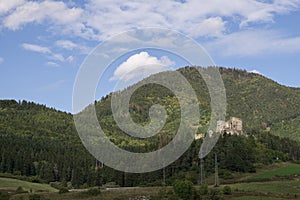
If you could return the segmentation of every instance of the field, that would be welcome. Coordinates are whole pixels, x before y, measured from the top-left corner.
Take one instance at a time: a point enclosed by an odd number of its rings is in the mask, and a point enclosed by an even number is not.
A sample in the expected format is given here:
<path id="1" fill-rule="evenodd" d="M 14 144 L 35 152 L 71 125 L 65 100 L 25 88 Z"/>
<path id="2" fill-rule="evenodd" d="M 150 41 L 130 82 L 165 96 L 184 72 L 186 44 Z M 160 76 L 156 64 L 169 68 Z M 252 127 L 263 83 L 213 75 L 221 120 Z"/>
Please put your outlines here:
<path id="1" fill-rule="evenodd" d="M 16 190 L 20 185 L 25 191 L 29 191 L 32 190 L 33 192 L 38 191 L 56 192 L 58 191 L 54 188 L 53 188 L 47 184 L 45 184 L 33 183 L 15 179 L 7 178 L 0 178 L 0 191 L 16 191 Z"/>
<path id="2" fill-rule="evenodd" d="M 264 199 L 268 200 L 269 199 L 273 199 L 277 200 L 295 198 L 300 199 L 300 181 L 297 175 L 300 175 L 300 165 L 291 163 L 280 163 L 282 164 L 272 166 L 269 168 L 263 169 L 255 174 L 246 177 L 241 179 L 241 181 L 251 181 L 249 182 L 233 184 L 229 185 L 235 193 L 240 193 L 251 194 L 248 196 L 244 196 L 229 199 L 242 200 L 248 200 Z"/>
<path id="3" fill-rule="evenodd" d="M 269 197 L 253 196 L 244 196 L 242 197 L 232 198 L 232 200 L 284 200 L 286 199 L 280 198 Z"/>
<path id="4" fill-rule="evenodd" d="M 240 179 L 241 182 L 229 185 L 232 191 L 232 195 L 225 195 L 225 200 L 271 200 L 300 199 L 300 175 L 298 180 L 297 174 L 300 174 L 300 165 L 289 163 L 283 163 L 277 164 L 262 169 L 255 174 L 249 175 Z M 0 178 L 0 191 L 14 191 L 21 185 L 25 191 L 31 191 L 37 195 L 43 196 L 47 199 L 64 200 L 75 200 L 84 199 L 88 200 L 101 199 L 107 200 L 114 199 L 129 199 L 131 198 L 136 199 L 144 197 L 157 196 L 162 188 L 160 187 L 147 187 L 125 188 L 116 188 L 107 190 L 103 189 L 101 190 L 101 194 L 95 196 L 88 194 L 84 191 L 71 192 L 63 194 L 59 194 L 57 190 L 46 184 L 33 183 L 9 178 Z M 18 194 L 12 196 L 12 200 L 26 199 L 30 196 L 35 194 Z M 218 189 L 222 191 L 223 185 Z M 167 187 L 170 191 L 173 187 Z M 278 180 L 279 176 L 281 180 Z"/>
<path id="5" fill-rule="evenodd" d="M 78 200 L 82 199 L 89 200 L 97 200 L 95 199 L 108 200 L 116 199 L 120 200 L 137 199 L 144 199 L 141 197 L 146 197 L 155 196 L 159 193 L 160 189 L 159 187 L 148 187 L 146 188 L 130 188 L 122 189 L 122 188 L 110 190 L 102 190 L 100 195 L 94 196 L 85 194 L 85 192 L 72 192 L 63 194 L 53 193 L 47 193 L 39 194 L 42 196 L 46 198 L 46 199 L 61 200 Z M 11 198 L 11 200 L 16 200 L 27 199 L 24 197 L 29 195 L 27 194 L 22 194 L 20 195 L 16 195 Z"/>
<path id="6" fill-rule="evenodd" d="M 243 183 L 241 183 L 230 185 L 233 190 L 246 191 L 257 192 L 268 194 L 281 194 L 286 196 L 291 195 L 300 195 L 300 181 L 298 180 L 289 181 L 285 180 L 286 181 L 279 181 L 263 182 Z"/>
<path id="7" fill-rule="evenodd" d="M 261 173 L 259 173 L 256 175 L 249 178 L 251 179 L 257 180 L 260 179 L 271 179 L 277 176 L 288 176 L 299 175 L 300 173 L 300 165 L 298 164 L 290 164 L 281 168 L 276 169 L 269 171 Z"/>

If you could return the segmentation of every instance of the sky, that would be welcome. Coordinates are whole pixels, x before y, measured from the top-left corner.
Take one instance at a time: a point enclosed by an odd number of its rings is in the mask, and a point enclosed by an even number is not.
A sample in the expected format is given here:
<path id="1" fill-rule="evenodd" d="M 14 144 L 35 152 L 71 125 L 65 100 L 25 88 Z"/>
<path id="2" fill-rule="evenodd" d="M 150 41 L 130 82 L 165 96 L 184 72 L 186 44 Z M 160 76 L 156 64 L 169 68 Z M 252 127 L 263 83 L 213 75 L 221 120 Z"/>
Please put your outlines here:
<path id="1" fill-rule="evenodd" d="M 74 84 L 80 68 L 90 53 L 100 44 L 110 40 L 127 31 L 151 27 L 163 28 L 176 31 L 194 40 L 204 48 L 217 66 L 233 67 L 261 74 L 283 85 L 295 87 L 300 87 L 300 30 L 300 0 L 163 0 L 154 0 L 150 1 L 142 0 L 87 0 L 83 1 L 75 0 L 0 0 L 0 99 L 11 99 L 32 101 L 67 112 L 72 112 L 72 97 Z M 169 52 L 146 48 L 127 52 L 126 48 L 118 48 L 123 55 L 113 61 L 107 75 L 107 81 L 103 90 L 97 90 L 96 99 L 110 92 L 116 82 L 124 82 L 124 86 L 137 80 L 156 72 L 183 67 L 188 63 L 183 59 Z"/>

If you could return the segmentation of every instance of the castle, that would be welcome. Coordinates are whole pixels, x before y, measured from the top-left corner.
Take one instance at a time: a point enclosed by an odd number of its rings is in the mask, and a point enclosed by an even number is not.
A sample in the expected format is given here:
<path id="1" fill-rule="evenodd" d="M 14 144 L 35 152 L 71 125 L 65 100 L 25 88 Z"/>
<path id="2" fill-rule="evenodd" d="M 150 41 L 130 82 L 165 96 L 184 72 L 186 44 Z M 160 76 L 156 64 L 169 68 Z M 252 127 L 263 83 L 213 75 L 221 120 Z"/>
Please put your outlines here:
<path id="1" fill-rule="evenodd" d="M 243 130 L 243 124 L 242 120 L 236 117 L 230 117 L 230 119 L 229 120 L 225 122 L 226 121 L 218 121 L 217 124 L 217 128 L 216 132 L 218 132 L 222 134 L 223 135 L 227 134 L 232 135 L 244 135 Z M 204 137 L 204 134 L 196 134 L 195 136 L 195 140 L 196 140 L 200 139 Z"/>
<path id="2" fill-rule="evenodd" d="M 221 129 L 221 133 L 225 134 L 236 135 L 243 135 L 243 124 L 241 119 L 234 117 L 230 117 L 230 118 L 227 122 L 223 122 L 224 124 L 223 128 Z"/>

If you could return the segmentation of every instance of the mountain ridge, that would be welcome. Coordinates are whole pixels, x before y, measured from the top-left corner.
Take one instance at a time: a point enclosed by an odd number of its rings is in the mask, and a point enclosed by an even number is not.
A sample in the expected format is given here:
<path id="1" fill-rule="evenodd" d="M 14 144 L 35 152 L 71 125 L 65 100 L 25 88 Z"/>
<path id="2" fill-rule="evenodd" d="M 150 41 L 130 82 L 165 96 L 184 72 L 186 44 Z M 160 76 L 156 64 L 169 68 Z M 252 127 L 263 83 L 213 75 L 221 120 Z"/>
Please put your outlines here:
<path id="1" fill-rule="evenodd" d="M 296 123 L 291 123 L 290 131 L 285 126 L 284 130 L 280 130 L 280 126 L 285 120 L 285 125 L 288 120 L 300 121 L 300 88 L 291 87 L 282 85 L 260 74 L 252 73 L 242 70 L 231 68 L 218 67 L 224 82 L 227 98 L 227 113 L 226 118 L 233 116 L 239 117 L 243 120 L 246 132 L 265 130 L 269 127 L 277 135 L 287 137 L 291 136 L 292 139 L 300 140 L 300 138 L 294 130 L 298 130 Z M 172 110 L 168 113 L 172 115 L 169 121 L 173 120 L 173 124 L 180 123 L 177 119 L 180 112 L 176 98 L 168 89 L 157 86 L 153 88 L 145 86 L 137 91 L 132 98 L 130 106 L 131 116 L 135 122 L 145 124 L 149 120 L 148 111 L 150 107 L 153 103 L 163 103 L 163 105 L 170 105 Z M 60 124 L 58 129 L 66 128 L 67 134 L 72 135 L 76 132 L 71 114 L 41 105 L 32 102 L 11 100 L 0 100 L 0 115 L 13 115 L 17 113 L 24 115 L 24 121 L 28 120 L 33 127 L 38 125 L 33 121 L 38 121 L 38 118 L 47 118 L 46 114 L 42 112 L 47 111 L 51 119 L 59 119 L 68 125 L 66 126 L 58 120 L 54 120 L 48 123 Z M 209 109 L 210 99 L 206 85 L 200 75 L 194 67 L 186 67 L 176 70 L 185 76 L 198 95 L 199 106 L 201 113 L 200 125 L 203 127 L 200 131 L 204 132 L 209 119 L 210 107 Z M 99 121 L 105 119 L 113 120 L 110 109 L 110 102 L 111 94 L 96 102 L 97 113 Z M 5 126 L 9 123 L 12 128 L 14 121 L 1 119 L 0 123 Z M 40 124 L 41 127 L 46 126 L 45 130 L 50 129 L 50 135 L 55 133 L 54 127 L 49 127 L 45 124 Z M 7 111 L 8 107 L 12 109 L 12 113 Z M 33 118 L 29 120 L 25 119 L 27 117 Z M 36 130 L 30 129 L 31 133 Z M 34 116 L 30 117 L 29 112 Z M 110 125 L 114 123 L 110 120 Z M 146 90 L 149 94 L 145 93 Z M 146 95 L 148 99 L 145 99 Z"/>

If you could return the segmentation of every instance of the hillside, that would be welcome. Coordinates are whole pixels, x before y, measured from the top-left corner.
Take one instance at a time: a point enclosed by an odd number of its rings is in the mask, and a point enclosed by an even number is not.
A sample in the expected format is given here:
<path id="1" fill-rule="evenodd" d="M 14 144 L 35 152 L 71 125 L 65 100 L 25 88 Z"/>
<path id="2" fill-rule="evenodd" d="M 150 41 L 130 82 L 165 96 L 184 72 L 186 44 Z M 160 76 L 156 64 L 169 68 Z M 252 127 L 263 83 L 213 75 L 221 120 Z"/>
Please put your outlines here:
<path id="1" fill-rule="evenodd" d="M 271 129 L 271 133 L 284 137 L 289 137 L 293 139 L 300 140 L 300 135 L 298 136 L 300 116 L 300 89 L 287 87 L 279 84 L 258 74 L 250 73 L 241 70 L 220 68 L 220 72 L 223 78 L 226 90 L 227 98 L 227 119 L 231 116 L 235 116 L 242 119 L 245 130 L 250 133 L 254 131 L 264 130 L 269 126 Z M 9 100 L 0 100 L 0 132 L 11 133 L 15 133 L 23 135 L 32 135 L 38 137 L 49 137 L 58 138 L 62 140 L 76 139 L 77 135 L 71 114 L 50 109 L 43 105 L 36 104 L 32 102 Z M 134 121 L 145 125 L 149 119 L 148 110 L 154 103 L 159 103 L 169 108 L 167 110 L 169 117 L 163 131 L 169 134 L 177 129 L 180 112 L 180 108 L 177 100 L 174 94 L 166 88 L 156 85 L 146 85 L 136 91 L 131 100 L 130 105 L 131 115 Z M 178 70 L 184 75 L 194 88 L 198 97 L 201 114 L 200 127 L 205 126 L 209 120 L 210 110 L 210 99 L 205 83 L 195 68 L 187 67 Z M 113 126 L 113 130 L 118 130 L 113 121 L 110 108 L 110 94 L 96 103 L 97 114 L 104 127 L 107 122 L 110 128 L 109 132 L 113 132 L 110 127 Z M 198 131 L 206 131 L 205 127 Z"/>
<path id="2" fill-rule="evenodd" d="M 220 68 L 220 72 L 224 81 L 227 98 L 227 118 L 234 116 L 242 119 L 245 132 L 250 133 L 264 131 L 268 130 L 273 134 L 283 137 L 288 137 L 296 140 L 300 140 L 299 130 L 300 110 L 300 89 L 287 87 L 279 84 L 258 74 L 250 73 L 241 70 Z M 168 117 L 167 122 L 161 133 L 166 133 L 171 134 L 175 132 L 179 123 L 180 115 L 180 109 L 179 104 L 174 94 L 164 87 L 153 84 L 148 84 L 137 90 L 131 98 L 130 105 L 131 116 L 135 122 L 146 125 L 149 119 L 148 112 L 151 105 L 158 103 L 165 106 L 167 109 Z M 191 67 L 186 67 L 179 70 L 188 80 L 197 94 L 201 116 L 198 132 L 205 132 L 210 118 L 210 97 L 205 83 L 196 69 Z M 111 128 L 109 132 L 110 136 L 114 132 L 122 133 L 118 129 L 113 119 L 110 108 L 111 100 L 111 95 L 108 95 L 96 104 L 98 118 L 104 127 L 114 127 L 112 132 Z M 118 133 L 116 140 L 123 135 Z"/>
<path id="3" fill-rule="evenodd" d="M 72 187 L 101 185 L 112 182 L 121 186 L 131 186 L 151 184 L 160 184 L 163 174 L 162 170 L 144 174 L 125 174 L 107 167 L 95 169 L 96 160 L 86 151 L 78 137 L 71 114 L 55 110 L 32 102 L 9 100 L 0 100 L 0 172 L 26 176 L 36 182 L 44 182 L 59 181 L 63 187 L 72 186 Z M 212 153 L 207 158 L 207 174 L 212 173 L 214 162 L 213 153 L 218 153 L 225 175 L 229 171 L 248 172 L 255 171 L 255 164 L 270 164 L 278 158 L 283 161 L 298 160 L 300 155 L 300 147 L 297 142 L 287 139 L 281 139 L 272 135 L 278 135 L 300 140 L 299 130 L 300 112 L 300 90 L 296 88 L 291 88 L 280 85 L 260 75 L 233 69 L 219 68 L 224 81 L 227 95 L 227 117 L 233 116 L 241 118 L 246 132 L 250 135 L 255 135 L 249 139 L 241 137 L 230 137 L 221 139 Z M 135 152 L 147 152 L 155 150 L 167 144 L 175 134 L 180 122 L 180 107 L 176 96 L 166 88 L 155 84 L 148 84 L 138 89 L 131 98 L 130 105 L 130 114 L 135 122 L 144 125 L 149 122 L 148 110 L 154 104 L 160 104 L 165 107 L 168 115 L 165 125 L 159 134 L 148 139 L 141 139 L 129 137 L 118 128 L 111 113 L 111 93 L 96 103 L 96 110 L 99 121 L 106 135 L 117 145 L 125 149 Z M 195 68 L 186 67 L 179 70 L 188 80 L 197 94 L 201 116 L 199 124 L 192 124 L 197 128 L 199 133 L 205 132 L 210 118 L 210 98 L 205 83 Z M 194 142 L 188 151 L 177 161 L 168 166 L 165 170 L 168 185 L 177 177 L 182 177 L 184 173 L 188 173 L 190 177 L 198 177 L 198 153 L 202 140 Z M 247 159 L 236 160 L 234 156 Z"/>

